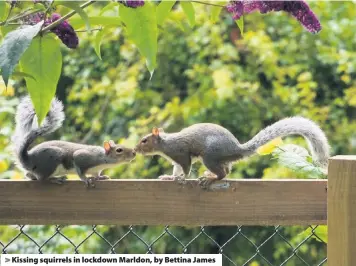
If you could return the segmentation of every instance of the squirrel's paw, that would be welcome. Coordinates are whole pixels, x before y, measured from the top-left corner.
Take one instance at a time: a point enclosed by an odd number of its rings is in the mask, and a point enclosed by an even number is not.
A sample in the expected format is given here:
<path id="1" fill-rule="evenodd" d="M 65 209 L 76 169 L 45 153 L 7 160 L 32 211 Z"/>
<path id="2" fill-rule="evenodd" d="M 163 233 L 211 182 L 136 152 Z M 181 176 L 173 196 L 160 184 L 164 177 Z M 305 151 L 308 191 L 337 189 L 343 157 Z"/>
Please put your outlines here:
<path id="1" fill-rule="evenodd" d="M 93 179 L 96 181 L 99 181 L 106 180 L 110 179 L 110 177 L 106 175 L 99 175 L 101 176 L 97 176 Z"/>
<path id="2" fill-rule="evenodd" d="M 171 175 L 162 175 L 158 177 L 159 180 L 168 181 L 175 181 L 175 177 L 177 176 Z"/>
<path id="3" fill-rule="evenodd" d="M 65 176 L 61 176 L 63 177 L 52 177 L 48 178 L 49 182 L 62 185 L 67 179 L 67 177 Z"/>
<path id="4" fill-rule="evenodd" d="M 31 180 L 36 181 L 38 180 L 36 176 L 33 174 L 29 172 L 28 171 L 25 175 L 26 178 Z"/>
<path id="5" fill-rule="evenodd" d="M 182 175 L 179 176 L 175 175 L 162 175 L 158 177 L 160 180 L 169 181 L 175 181 L 179 183 L 180 184 L 184 184 L 185 182 L 185 177 Z"/>
<path id="6" fill-rule="evenodd" d="M 93 177 L 89 177 L 91 178 L 88 178 L 84 181 L 87 188 L 95 188 L 95 178 Z"/>
<path id="7" fill-rule="evenodd" d="M 175 177 L 174 181 L 178 182 L 180 184 L 185 184 L 186 182 L 185 177 L 182 173 L 182 175 L 176 176 Z"/>
<path id="8" fill-rule="evenodd" d="M 216 177 L 212 176 L 202 176 L 198 178 L 199 182 L 199 185 L 204 189 L 208 189 L 212 183 L 213 183 L 217 180 Z"/>

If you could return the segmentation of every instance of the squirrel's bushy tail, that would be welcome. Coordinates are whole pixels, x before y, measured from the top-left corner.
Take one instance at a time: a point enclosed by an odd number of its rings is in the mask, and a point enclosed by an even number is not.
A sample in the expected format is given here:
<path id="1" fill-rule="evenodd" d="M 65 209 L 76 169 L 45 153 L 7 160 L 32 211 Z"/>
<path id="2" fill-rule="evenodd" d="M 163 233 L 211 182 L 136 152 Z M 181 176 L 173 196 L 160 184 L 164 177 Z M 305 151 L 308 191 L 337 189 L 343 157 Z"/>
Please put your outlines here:
<path id="1" fill-rule="evenodd" d="M 300 135 L 304 137 L 307 141 L 310 149 L 312 153 L 312 157 L 315 163 L 323 167 L 327 167 L 328 163 L 329 156 L 329 149 L 330 149 L 327 138 L 325 134 L 320 128 L 317 124 L 310 120 L 302 117 L 289 117 L 281 120 L 269 126 L 262 130 L 249 141 L 241 146 L 248 154 L 254 153 L 261 146 L 276 138 L 285 136 L 290 135 Z"/>
<path id="2" fill-rule="evenodd" d="M 56 98 L 52 100 L 50 109 L 46 117 L 40 126 L 38 125 L 37 118 L 32 102 L 29 96 L 24 96 L 20 101 L 20 103 L 17 108 L 15 119 L 16 124 L 15 133 L 12 139 L 15 154 L 19 163 L 25 168 L 28 163 L 28 149 L 31 144 L 37 137 L 46 135 L 53 132 L 62 126 L 63 121 L 65 117 L 63 110 L 63 106 L 61 102 Z"/>

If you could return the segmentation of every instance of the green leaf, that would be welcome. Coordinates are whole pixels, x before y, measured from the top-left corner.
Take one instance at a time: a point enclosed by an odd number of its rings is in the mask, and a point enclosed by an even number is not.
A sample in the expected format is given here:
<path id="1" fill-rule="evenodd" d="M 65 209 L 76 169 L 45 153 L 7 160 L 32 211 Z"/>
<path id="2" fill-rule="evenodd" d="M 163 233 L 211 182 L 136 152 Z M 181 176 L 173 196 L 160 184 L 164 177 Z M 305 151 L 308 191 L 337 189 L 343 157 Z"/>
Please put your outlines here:
<path id="1" fill-rule="evenodd" d="M 172 8 L 176 2 L 177 1 L 173 1 L 165 0 L 167 1 L 162 1 L 157 7 L 157 23 L 158 25 L 162 25 L 164 21 L 169 15 L 170 12 Z"/>
<path id="2" fill-rule="evenodd" d="M 94 49 L 96 53 L 100 60 L 102 60 L 101 55 L 101 43 L 103 38 L 105 34 L 107 34 L 112 26 L 108 26 L 108 27 L 101 29 L 103 30 L 98 31 L 95 37 L 94 44 Z"/>
<path id="3" fill-rule="evenodd" d="M 100 13 L 99 14 L 100 16 L 106 12 L 108 11 L 112 11 L 116 6 L 117 8 L 119 4 L 116 2 L 112 2 L 110 3 L 101 9 Z"/>
<path id="4" fill-rule="evenodd" d="M 37 9 L 44 11 L 47 9 L 45 5 L 43 4 L 45 3 L 40 2 L 38 3 L 34 3 L 34 7 Z"/>
<path id="5" fill-rule="evenodd" d="M 317 226 L 311 226 L 315 229 L 313 229 L 310 227 L 308 227 L 304 232 L 303 230 L 302 234 L 305 238 L 310 236 L 320 242 L 328 243 L 328 230 L 327 225 L 319 225 Z"/>
<path id="6" fill-rule="evenodd" d="M 149 71 L 152 77 L 154 70 L 156 66 L 157 44 L 158 33 L 156 13 L 156 6 L 149 2 L 145 2 L 145 5 L 137 8 L 129 8 L 122 5 L 120 7 L 120 16 L 123 22 L 125 23 L 129 39 L 134 42 L 142 56 L 146 57 L 146 64 Z"/>
<path id="7" fill-rule="evenodd" d="M 24 77 L 30 78 L 34 80 L 36 80 L 34 76 L 30 75 L 30 74 L 19 71 L 14 71 L 12 75 L 13 76 L 21 77 L 26 78 Z"/>
<path id="8" fill-rule="evenodd" d="M 14 31 L 19 27 L 16 25 L 5 25 L 0 27 L 1 35 L 4 37 L 10 32 Z"/>
<path id="9" fill-rule="evenodd" d="M 35 78 L 31 75 L 30 74 L 19 71 L 13 71 L 12 74 L 13 77 L 17 76 L 18 77 L 26 77 L 31 78 L 35 80 Z M 0 72 L 1 74 L 1 70 Z"/>
<path id="10" fill-rule="evenodd" d="M 178 28 L 184 32 L 186 31 L 186 29 L 183 25 L 182 21 L 179 19 L 173 16 L 169 16 L 168 19 L 169 20 L 174 23 L 175 23 L 175 24 Z M 190 27 L 189 30 L 191 29 Z"/>
<path id="11" fill-rule="evenodd" d="M 108 16 L 102 17 L 104 16 L 94 16 L 89 18 L 92 26 L 97 26 L 102 25 L 100 26 L 115 25 L 121 25 L 122 23 L 121 19 L 117 17 L 112 17 Z M 70 22 L 73 28 L 77 29 L 85 25 L 85 24 L 82 19 L 73 17 L 73 18 L 70 19 Z"/>
<path id="12" fill-rule="evenodd" d="M 1 0 L 0 3 L 0 21 L 2 21 L 6 19 L 8 12 L 8 6 L 6 1 Z"/>
<path id="13" fill-rule="evenodd" d="M 80 3 L 82 2 L 72 1 L 56 1 L 57 4 L 65 6 L 70 8 L 77 12 L 82 19 L 85 23 L 88 32 L 89 31 L 91 30 L 89 17 L 88 16 L 84 10 L 80 7 Z"/>
<path id="14" fill-rule="evenodd" d="M 212 22 L 215 23 L 218 21 L 220 14 L 223 8 L 223 6 L 225 6 L 228 1 L 221 1 L 215 2 L 214 0 L 214 4 L 218 5 L 222 5 L 220 6 L 211 6 L 211 17 L 210 17 Z"/>
<path id="15" fill-rule="evenodd" d="M 49 110 L 51 102 L 55 94 L 58 81 L 61 73 L 62 63 L 62 58 L 59 41 L 49 34 L 42 37 L 35 38 L 20 60 L 20 64 L 22 71 L 34 77 L 35 79 L 25 77 L 27 88 L 31 97 L 38 119 L 38 123 L 41 124 Z"/>
<path id="16" fill-rule="evenodd" d="M 294 171 L 308 175 L 309 178 L 325 178 L 326 176 L 323 170 L 317 166 L 310 162 L 308 160 L 310 156 L 307 150 L 297 145 L 292 144 L 288 144 L 276 148 L 272 154 L 275 159 L 278 159 L 278 163 Z"/>
<path id="17" fill-rule="evenodd" d="M 223 7 L 216 6 L 212 6 L 211 9 L 211 20 L 214 24 L 215 23 L 218 21 L 222 8 Z"/>
<path id="18" fill-rule="evenodd" d="M 244 19 L 242 15 L 240 18 L 241 19 L 239 19 L 235 21 L 237 25 L 240 30 L 242 37 L 244 33 Z"/>
<path id="19" fill-rule="evenodd" d="M 32 26 L 24 26 L 24 27 L 11 32 L 6 35 L 0 47 L 0 57 L 1 59 L 0 64 L 1 74 L 6 86 L 7 86 L 9 78 L 11 75 L 15 67 L 18 63 L 21 57 L 26 50 L 30 45 L 33 38 L 37 35 L 41 28 L 43 21 L 42 21 L 37 24 Z"/>
<path id="20" fill-rule="evenodd" d="M 189 25 L 192 27 L 196 26 L 195 25 L 195 11 L 193 6 L 191 2 L 181 1 L 183 2 L 180 2 L 182 8 L 188 19 Z"/>

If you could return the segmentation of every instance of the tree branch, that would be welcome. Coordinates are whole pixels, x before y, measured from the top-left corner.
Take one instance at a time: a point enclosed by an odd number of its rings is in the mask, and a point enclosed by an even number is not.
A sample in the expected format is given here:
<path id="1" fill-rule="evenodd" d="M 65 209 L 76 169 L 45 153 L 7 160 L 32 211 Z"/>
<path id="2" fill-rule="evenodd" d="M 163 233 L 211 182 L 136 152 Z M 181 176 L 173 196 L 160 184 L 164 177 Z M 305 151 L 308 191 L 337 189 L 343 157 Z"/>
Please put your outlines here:
<path id="1" fill-rule="evenodd" d="M 226 6 L 222 5 L 216 4 L 204 2 L 202 1 L 190 0 L 190 2 L 191 2 L 207 5 L 216 6 L 224 8 Z"/>
<path id="2" fill-rule="evenodd" d="M 42 29 L 41 32 L 42 33 L 46 32 L 54 28 L 60 24 L 67 19 L 71 17 L 77 13 L 77 12 L 73 10 L 64 16 L 50 24 Z M 88 6 L 96 2 L 97 1 L 92 0 L 90 1 L 89 1 L 80 6 L 83 9 Z"/>
<path id="3" fill-rule="evenodd" d="M 29 9 L 30 10 L 26 10 L 22 13 L 14 16 L 15 17 L 9 18 L 7 22 L 9 23 L 20 19 L 28 16 L 32 14 L 33 14 L 37 13 L 41 11 L 40 9 L 33 10 Z"/>
<path id="4" fill-rule="evenodd" d="M 92 31 L 101 31 L 102 29 L 102 27 L 98 28 L 94 28 L 90 30 Z M 75 32 L 87 32 L 87 30 L 75 30 Z"/>

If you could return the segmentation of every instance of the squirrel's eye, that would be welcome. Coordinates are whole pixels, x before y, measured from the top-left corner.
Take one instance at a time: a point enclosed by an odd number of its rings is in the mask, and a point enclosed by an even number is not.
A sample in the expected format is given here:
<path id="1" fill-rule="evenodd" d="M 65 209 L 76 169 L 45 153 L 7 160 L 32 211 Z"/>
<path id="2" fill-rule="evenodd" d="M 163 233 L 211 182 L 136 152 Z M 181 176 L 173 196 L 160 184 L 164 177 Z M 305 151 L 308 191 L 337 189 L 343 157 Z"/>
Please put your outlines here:
<path id="1" fill-rule="evenodd" d="M 143 139 L 142 142 L 142 143 L 146 143 L 147 141 L 147 139 Z"/>
<path id="2" fill-rule="evenodd" d="M 124 150 L 120 148 L 116 149 L 117 154 L 118 153 L 120 153 Z"/>

